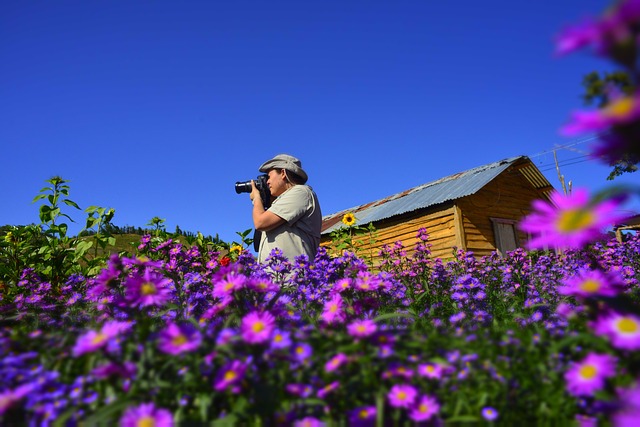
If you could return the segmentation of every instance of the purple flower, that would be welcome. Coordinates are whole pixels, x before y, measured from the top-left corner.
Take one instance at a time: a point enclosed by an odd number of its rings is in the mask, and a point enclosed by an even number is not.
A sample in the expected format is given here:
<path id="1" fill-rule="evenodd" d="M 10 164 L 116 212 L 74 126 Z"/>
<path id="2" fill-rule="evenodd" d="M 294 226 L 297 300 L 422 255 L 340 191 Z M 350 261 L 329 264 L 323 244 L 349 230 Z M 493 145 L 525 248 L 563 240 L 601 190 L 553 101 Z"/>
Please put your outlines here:
<path id="1" fill-rule="evenodd" d="M 296 360 L 302 363 L 306 363 L 310 359 L 313 352 L 312 348 L 309 344 L 305 343 L 300 343 L 295 346 L 293 350 L 293 354 Z"/>
<path id="2" fill-rule="evenodd" d="M 618 391 L 618 409 L 612 418 L 613 425 L 617 427 L 634 427 L 638 425 L 638 421 L 640 418 L 640 387 L 637 382 L 633 386 L 627 389 L 622 389 Z"/>
<path id="3" fill-rule="evenodd" d="M 125 283 L 126 290 L 125 291 L 126 297 L 131 306 L 138 306 L 143 307 L 155 305 L 160 306 L 164 305 L 170 298 L 171 291 L 170 286 L 172 282 L 167 278 L 146 268 L 143 274 L 129 277 Z"/>
<path id="4" fill-rule="evenodd" d="M 427 395 L 422 395 L 418 400 L 409 410 L 408 416 L 411 420 L 419 422 L 428 420 L 435 414 L 439 411 L 440 407 L 436 399 L 432 397 Z"/>
<path id="5" fill-rule="evenodd" d="M 407 384 L 397 384 L 392 387 L 387 395 L 389 402 L 392 407 L 401 408 L 410 408 L 414 403 L 416 399 L 418 393 L 415 387 Z"/>
<path id="6" fill-rule="evenodd" d="M 601 109 L 593 111 L 580 111 L 574 112 L 572 117 L 574 121 L 566 125 L 561 129 L 561 133 L 567 136 L 574 136 L 582 133 L 603 131 L 613 126 L 624 125 L 636 120 L 640 117 L 640 94 L 636 94 L 632 96 L 622 96 L 614 99 L 605 107 Z"/>
<path id="7" fill-rule="evenodd" d="M 287 331 L 282 330 L 275 328 L 272 335 L 270 348 L 274 350 L 280 349 L 284 349 L 289 347 L 292 345 L 291 334 Z"/>
<path id="8" fill-rule="evenodd" d="M 377 326 L 373 320 L 367 319 L 362 320 L 358 320 L 351 323 L 347 326 L 347 330 L 350 335 L 357 338 L 362 338 L 370 336 L 374 334 L 377 330 Z"/>
<path id="9" fill-rule="evenodd" d="M 339 293 L 335 293 L 329 301 L 325 302 L 322 313 L 320 317 L 323 321 L 329 324 L 334 323 L 341 323 L 344 319 L 344 313 L 342 309 L 343 303 L 342 298 Z"/>
<path id="10" fill-rule="evenodd" d="M 375 406 L 363 406 L 353 409 L 349 414 L 349 426 L 354 427 L 373 427 L 376 425 L 376 421 L 377 411 Z"/>
<path id="11" fill-rule="evenodd" d="M 576 189 L 572 195 L 564 196 L 558 192 L 554 192 L 551 196 L 551 203 L 540 200 L 533 201 L 534 212 L 523 219 L 520 224 L 520 228 L 535 235 L 528 243 L 528 247 L 532 249 L 543 248 L 544 246 L 578 248 L 601 236 L 603 228 L 624 219 L 624 215 L 617 211 L 623 200 L 619 198 L 612 198 L 590 207 L 588 191 L 584 189 Z"/>
<path id="12" fill-rule="evenodd" d="M 229 389 L 234 393 L 238 393 L 240 390 L 239 384 L 243 379 L 248 366 L 240 360 L 234 360 L 220 369 L 214 380 L 214 389 L 217 391 L 221 391 Z"/>
<path id="13" fill-rule="evenodd" d="M 241 326 L 241 334 L 246 343 L 255 344 L 263 343 L 269 340 L 272 333 L 275 327 L 275 318 L 268 312 L 251 312 L 242 319 Z"/>
<path id="14" fill-rule="evenodd" d="M 558 289 L 559 294 L 570 295 L 581 297 L 602 296 L 615 296 L 620 292 L 624 283 L 622 278 L 619 273 L 613 271 L 607 272 L 599 270 L 594 270 L 580 269 L 576 275 L 567 279 L 563 280 L 563 286 Z"/>
<path id="15" fill-rule="evenodd" d="M 499 414 L 498 413 L 494 408 L 490 407 L 484 407 L 481 412 L 484 419 L 488 421 L 494 421 L 498 418 Z"/>
<path id="16" fill-rule="evenodd" d="M 213 296 L 220 298 L 226 297 L 232 294 L 233 292 L 243 288 L 247 281 L 247 277 L 234 273 L 228 273 L 225 277 L 218 281 L 214 283 L 212 292 Z"/>
<path id="17" fill-rule="evenodd" d="M 142 426 L 165 427 L 169 427 L 173 426 L 173 416 L 168 410 L 161 408 L 156 408 L 153 403 L 144 403 L 137 406 L 128 408 L 124 413 L 120 421 L 120 427 L 138 427 Z"/>
<path id="18" fill-rule="evenodd" d="M 418 365 L 418 373 L 420 376 L 432 379 L 441 379 L 443 372 L 443 366 L 439 364 L 435 363 L 428 363 L 426 364 L 422 364 Z"/>
<path id="19" fill-rule="evenodd" d="M 336 370 L 348 361 L 348 357 L 343 353 L 338 353 L 338 354 L 331 358 L 325 365 L 325 371 L 328 372 L 332 372 Z"/>
<path id="20" fill-rule="evenodd" d="M 321 427 L 325 426 L 325 423 L 316 418 L 312 417 L 306 417 L 300 420 L 296 420 L 293 424 L 294 427 Z"/>
<path id="21" fill-rule="evenodd" d="M 79 336 L 72 350 L 73 357 L 77 357 L 83 354 L 93 352 L 107 345 L 112 340 L 116 338 L 123 333 L 128 331 L 131 327 L 131 322 L 111 321 L 107 321 L 103 326 L 100 331 L 91 330 Z"/>
<path id="22" fill-rule="evenodd" d="M 189 323 L 178 325 L 174 323 L 170 323 L 167 327 L 160 332 L 158 347 L 162 352 L 173 355 L 177 355 L 181 353 L 194 351 L 200 346 L 202 339 L 200 332 L 195 327 L 195 326 Z"/>
<path id="23" fill-rule="evenodd" d="M 11 407 L 16 403 L 23 399 L 27 395 L 35 388 L 34 384 L 29 383 L 20 386 L 13 390 L 7 390 L 0 393 L 0 417 Z"/>
<path id="24" fill-rule="evenodd" d="M 632 314 L 622 314 L 612 311 L 598 318 L 592 326 L 596 334 L 606 336 L 614 347 L 623 350 L 635 350 L 640 349 L 640 317 Z"/>
<path id="25" fill-rule="evenodd" d="M 565 374 L 566 386 L 569 393 L 575 396 L 592 396 L 597 391 L 603 388 L 606 379 L 615 375 L 616 360 L 613 356 L 606 354 L 589 353 L 582 361 L 574 363 Z"/>

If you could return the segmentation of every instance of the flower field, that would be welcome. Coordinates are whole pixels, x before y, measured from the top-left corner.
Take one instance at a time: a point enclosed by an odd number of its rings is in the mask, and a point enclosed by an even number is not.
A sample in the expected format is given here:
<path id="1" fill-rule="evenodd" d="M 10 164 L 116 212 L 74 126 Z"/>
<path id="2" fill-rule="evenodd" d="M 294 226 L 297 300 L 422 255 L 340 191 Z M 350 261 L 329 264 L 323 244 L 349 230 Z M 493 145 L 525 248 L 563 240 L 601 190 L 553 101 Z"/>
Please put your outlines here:
<path id="1" fill-rule="evenodd" d="M 86 209 L 89 238 L 68 237 L 63 208 L 81 209 L 70 199 L 66 181 L 54 176 L 38 196 L 40 225 L 8 228 L 0 240 L 0 425 L 67 426 L 121 425 L 127 427 L 175 426 L 304 426 L 525 425 L 638 426 L 640 416 L 640 236 L 626 234 L 624 242 L 602 238 L 602 229 L 621 221 L 621 203 L 640 192 L 638 188 L 614 188 L 591 197 L 586 190 L 553 194 L 550 201 L 537 201 L 519 226 L 532 235 L 527 248 L 479 259 L 460 250 L 450 262 L 430 258 L 428 230 L 418 232 L 419 243 L 410 256 L 401 241 L 382 250 L 375 265 L 353 251 L 353 231 L 362 230 L 353 214 L 346 214 L 332 254 L 322 247 L 314 260 L 301 257 L 290 262 L 275 250 L 263 265 L 247 251 L 249 230 L 240 234 L 244 245 L 231 245 L 195 236 L 183 240 L 162 230 L 162 219 L 153 217 L 154 230 L 141 238 L 137 247 L 107 256 L 116 238 L 108 232 L 115 210 L 93 206 Z M 566 54 L 588 46 L 621 69 L 621 74 L 604 76 L 589 96 L 602 107 L 594 111 L 575 113 L 561 132 L 571 136 L 596 131 L 599 140 L 591 155 L 614 167 L 611 177 L 636 170 L 640 159 L 640 103 L 638 57 L 640 36 L 640 0 L 621 0 L 600 17 L 566 29 L 558 38 L 558 54 Z"/>
<path id="2" fill-rule="evenodd" d="M 636 235 L 621 245 L 614 240 L 563 253 L 514 251 L 506 257 L 474 258 L 471 253 L 458 252 L 455 261 L 429 260 L 428 235 L 422 230 L 416 253 L 408 258 L 401 242 L 382 251 L 383 264 L 374 270 L 351 252 L 332 257 L 323 248 L 313 262 L 301 257 L 291 264 L 274 252 L 266 265 L 257 264 L 253 256 L 237 248 L 224 256 L 206 245 L 183 245 L 166 236 L 144 236 L 134 255 L 113 255 L 96 274 L 73 273 L 48 282 L 51 272 L 25 268 L 16 284 L 4 284 L 0 338 L 0 419 L 3 425 L 253 425 L 401 426 L 464 423 L 514 425 L 524 419 L 539 424 L 564 425 L 587 420 L 619 420 L 638 413 L 638 389 L 634 388 L 639 366 L 640 320 L 636 307 L 640 274 L 640 240 Z"/>

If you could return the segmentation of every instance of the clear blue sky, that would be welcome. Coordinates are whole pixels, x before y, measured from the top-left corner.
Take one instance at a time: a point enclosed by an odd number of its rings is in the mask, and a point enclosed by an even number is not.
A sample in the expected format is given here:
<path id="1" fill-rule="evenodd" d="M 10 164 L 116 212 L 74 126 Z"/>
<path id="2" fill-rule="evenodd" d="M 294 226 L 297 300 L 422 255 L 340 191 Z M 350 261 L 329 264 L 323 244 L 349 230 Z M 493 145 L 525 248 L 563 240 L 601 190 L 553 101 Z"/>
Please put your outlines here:
<path id="1" fill-rule="evenodd" d="M 586 158 L 590 143 L 560 137 L 557 129 L 568 120 L 571 110 L 583 108 L 581 80 L 588 71 L 610 69 L 609 63 L 583 52 L 564 58 L 555 58 L 553 39 L 564 26 L 601 13 L 610 2 L 593 0 L 529 1 L 497 0 L 434 1 L 430 0 L 250 1 L 3 1 L 0 6 L 0 144 L 2 148 L 0 225 L 38 223 L 37 205 L 30 202 L 50 176 L 59 175 L 70 181 L 71 196 L 83 209 L 91 205 L 116 208 L 115 225 L 145 226 L 154 215 L 166 219 L 166 227 L 219 235 L 228 242 L 237 238 L 235 233 L 252 227 L 248 195 L 234 193 L 234 182 L 254 178 L 260 163 L 280 152 L 300 157 L 326 214 L 373 201 L 444 176 L 512 156 L 528 154 L 556 188 L 560 188 L 551 151 L 558 146 L 572 145 L 558 151 L 564 175 L 576 185 L 600 190 L 610 169 Z M 80 223 L 70 229 L 79 232 L 86 215 L 79 211 L 71 214 Z M 615 181 L 638 181 L 640 174 Z"/>

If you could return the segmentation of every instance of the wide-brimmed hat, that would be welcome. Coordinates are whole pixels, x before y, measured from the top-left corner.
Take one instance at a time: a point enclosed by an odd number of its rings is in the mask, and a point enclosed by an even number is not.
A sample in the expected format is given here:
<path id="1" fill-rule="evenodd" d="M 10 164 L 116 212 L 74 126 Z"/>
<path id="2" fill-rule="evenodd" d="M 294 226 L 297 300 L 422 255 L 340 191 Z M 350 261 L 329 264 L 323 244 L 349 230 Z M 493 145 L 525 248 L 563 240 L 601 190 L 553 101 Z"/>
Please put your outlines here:
<path id="1" fill-rule="evenodd" d="M 272 169 L 284 169 L 293 173 L 297 175 L 302 179 L 304 184 L 308 180 L 308 176 L 306 172 L 302 169 L 301 165 L 301 161 L 295 157 L 285 154 L 280 154 L 265 162 L 259 167 L 259 171 L 265 173 Z"/>

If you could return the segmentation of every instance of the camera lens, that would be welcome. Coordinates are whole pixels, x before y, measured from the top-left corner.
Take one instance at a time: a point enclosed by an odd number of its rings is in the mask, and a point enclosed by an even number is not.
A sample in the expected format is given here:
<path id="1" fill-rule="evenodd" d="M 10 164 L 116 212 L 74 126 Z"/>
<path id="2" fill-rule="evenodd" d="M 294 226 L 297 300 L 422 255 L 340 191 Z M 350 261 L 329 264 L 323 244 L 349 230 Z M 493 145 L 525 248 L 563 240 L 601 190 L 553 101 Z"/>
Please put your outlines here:
<path id="1" fill-rule="evenodd" d="M 236 182 L 235 185 L 235 190 L 237 194 L 244 193 L 251 193 L 252 189 L 251 185 L 251 181 L 247 181 L 243 182 Z"/>

